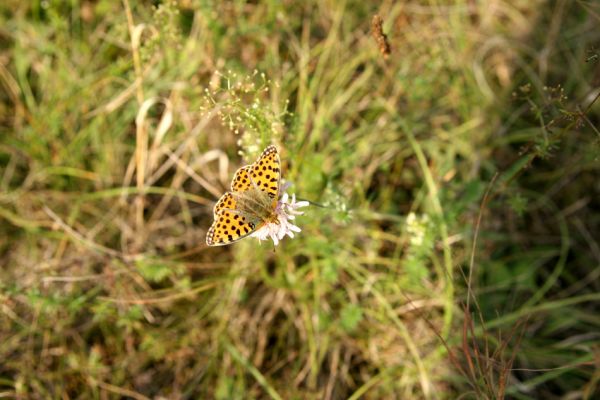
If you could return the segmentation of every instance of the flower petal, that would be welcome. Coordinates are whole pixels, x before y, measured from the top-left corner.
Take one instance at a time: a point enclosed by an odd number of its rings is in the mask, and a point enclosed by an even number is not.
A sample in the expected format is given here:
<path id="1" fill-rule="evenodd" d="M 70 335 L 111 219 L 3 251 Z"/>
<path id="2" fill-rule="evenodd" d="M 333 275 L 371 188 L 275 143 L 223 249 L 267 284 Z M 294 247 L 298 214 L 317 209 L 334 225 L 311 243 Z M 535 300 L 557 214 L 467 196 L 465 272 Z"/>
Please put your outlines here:
<path id="1" fill-rule="evenodd" d="M 283 193 L 278 201 L 275 209 L 275 213 L 277 217 L 277 221 L 268 223 L 252 234 L 251 236 L 255 237 L 261 242 L 270 238 L 276 247 L 285 236 L 295 238 L 295 232 L 301 232 L 300 228 L 290 222 L 295 220 L 297 215 L 301 215 L 305 213 L 296 209 L 310 205 L 309 201 L 302 201 L 296 202 L 296 196 L 292 193 L 291 198 L 285 190 L 292 185 L 287 181 L 281 188 L 280 193 Z"/>

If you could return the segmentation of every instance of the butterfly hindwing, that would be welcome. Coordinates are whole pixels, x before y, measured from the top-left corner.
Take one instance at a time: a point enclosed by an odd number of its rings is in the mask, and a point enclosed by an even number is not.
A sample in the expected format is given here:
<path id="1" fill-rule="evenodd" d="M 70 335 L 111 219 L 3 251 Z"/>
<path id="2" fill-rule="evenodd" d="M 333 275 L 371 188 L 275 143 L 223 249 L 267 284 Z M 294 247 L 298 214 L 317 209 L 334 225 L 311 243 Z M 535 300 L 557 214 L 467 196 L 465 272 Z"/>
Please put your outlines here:
<path id="1" fill-rule="evenodd" d="M 250 175 L 251 181 L 261 190 L 269 194 L 270 197 L 274 199 L 278 197 L 279 191 L 281 170 L 280 163 L 280 159 L 276 147 L 271 145 L 266 148 L 256 162 L 249 166 L 251 170 L 247 171 Z"/>
<path id="2" fill-rule="evenodd" d="M 206 241 L 208 246 L 216 246 L 229 244 L 249 235 L 257 229 L 257 223 L 249 221 L 244 217 L 228 209 L 221 209 L 216 217 L 212 225 L 208 231 Z"/>

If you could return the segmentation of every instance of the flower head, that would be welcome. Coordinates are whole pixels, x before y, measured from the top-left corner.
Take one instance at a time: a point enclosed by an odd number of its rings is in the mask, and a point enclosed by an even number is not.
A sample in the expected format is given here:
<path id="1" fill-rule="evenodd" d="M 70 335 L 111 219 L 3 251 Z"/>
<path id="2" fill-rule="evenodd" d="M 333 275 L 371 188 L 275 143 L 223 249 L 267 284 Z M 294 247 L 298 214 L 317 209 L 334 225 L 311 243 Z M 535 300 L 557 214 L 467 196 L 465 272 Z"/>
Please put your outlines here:
<path id="1" fill-rule="evenodd" d="M 294 236 L 294 232 L 301 232 L 300 228 L 290 222 L 294 220 L 296 215 L 301 215 L 304 213 L 296 209 L 310 205 L 308 201 L 296 201 L 295 194 L 292 194 L 291 200 L 285 191 L 278 201 L 275 211 L 277 218 L 277 222 L 269 222 L 252 234 L 251 236 L 259 239 L 259 241 L 265 240 L 270 237 L 273 241 L 274 245 L 278 245 L 279 241 L 286 235 L 293 239 Z M 283 191 L 286 187 L 284 184 Z"/>

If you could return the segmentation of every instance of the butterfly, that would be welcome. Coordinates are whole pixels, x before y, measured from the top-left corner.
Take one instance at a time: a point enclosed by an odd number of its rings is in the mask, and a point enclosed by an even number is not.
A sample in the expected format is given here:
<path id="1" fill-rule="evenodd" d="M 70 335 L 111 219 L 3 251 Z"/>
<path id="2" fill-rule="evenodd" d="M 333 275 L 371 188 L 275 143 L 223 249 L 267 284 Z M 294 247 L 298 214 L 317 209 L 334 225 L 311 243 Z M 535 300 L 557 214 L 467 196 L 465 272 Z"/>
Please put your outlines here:
<path id="1" fill-rule="evenodd" d="M 279 223 L 276 211 L 280 188 L 281 166 L 279 155 L 276 146 L 270 145 L 265 149 L 257 160 L 252 164 L 239 168 L 236 172 L 231 183 L 231 191 L 226 193 L 218 200 L 213 209 L 214 221 L 207 233 L 206 242 L 208 246 L 217 246 L 230 244 L 250 235 L 268 223 Z"/>

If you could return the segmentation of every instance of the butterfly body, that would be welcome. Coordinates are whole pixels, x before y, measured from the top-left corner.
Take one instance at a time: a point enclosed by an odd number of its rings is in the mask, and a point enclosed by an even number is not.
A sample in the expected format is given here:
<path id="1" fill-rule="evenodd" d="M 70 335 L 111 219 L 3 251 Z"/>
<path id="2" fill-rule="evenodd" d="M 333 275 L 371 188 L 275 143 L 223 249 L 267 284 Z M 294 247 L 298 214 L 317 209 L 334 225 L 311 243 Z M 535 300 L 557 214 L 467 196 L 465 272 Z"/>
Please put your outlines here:
<path id="1" fill-rule="evenodd" d="M 231 193 L 236 200 L 237 206 L 237 212 L 241 215 L 256 223 L 265 223 L 274 222 L 277 220 L 277 216 L 274 211 L 278 201 L 273 199 L 267 193 L 257 188 L 252 188 L 247 191 L 239 193 Z"/>
<path id="2" fill-rule="evenodd" d="M 206 241 L 209 246 L 216 246 L 229 244 L 248 236 L 268 223 L 278 223 L 278 218 L 276 210 L 278 200 L 280 181 L 280 161 L 276 146 L 268 146 L 255 163 L 238 169 L 231 183 L 231 192 L 227 192 L 219 199 L 214 208 L 214 221 L 208 232 Z"/>

